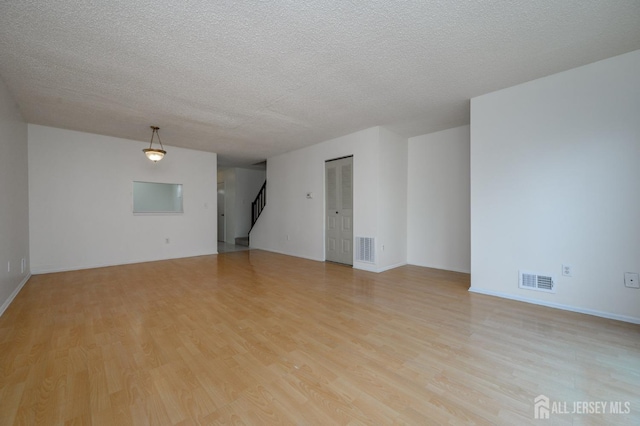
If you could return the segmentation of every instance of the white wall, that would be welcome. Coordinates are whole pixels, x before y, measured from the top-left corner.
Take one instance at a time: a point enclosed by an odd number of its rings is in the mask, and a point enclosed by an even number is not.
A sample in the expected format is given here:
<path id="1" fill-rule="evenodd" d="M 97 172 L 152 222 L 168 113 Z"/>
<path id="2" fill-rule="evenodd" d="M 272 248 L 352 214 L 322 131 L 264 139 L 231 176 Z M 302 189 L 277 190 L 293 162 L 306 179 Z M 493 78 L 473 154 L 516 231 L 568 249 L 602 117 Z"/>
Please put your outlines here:
<path id="1" fill-rule="evenodd" d="M 408 217 L 407 262 L 416 265 L 468 273 L 470 272 L 470 159 L 470 126 L 462 126 L 438 132 L 410 138 L 408 142 Z"/>
<path id="2" fill-rule="evenodd" d="M 23 120 L 17 106 L 8 92 L 4 83 L 0 79 L 0 316 L 4 312 L 29 277 L 29 226 L 28 222 L 29 210 L 28 198 L 27 145 L 27 125 Z M 22 258 L 26 263 L 26 269 L 22 271 Z M 10 262 L 10 272 L 8 267 Z"/>
<path id="3" fill-rule="evenodd" d="M 257 170 L 240 168 L 236 168 L 236 195 L 235 199 L 236 209 L 236 237 L 244 237 L 248 236 L 251 225 L 251 219 L 252 203 L 260 190 L 266 179 L 266 170 Z"/>
<path id="4" fill-rule="evenodd" d="M 225 230 L 225 235 L 223 239 L 226 243 L 234 244 L 236 235 L 236 175 L 235 168 L 225 168 L 222 172 L 222 181 L 218 176 L 218 182 L 224 182 L 224 208 Z"/>
<path id="5" fill-rule="evenodd" d="M 32 271 L 38 273 L 210 254 L 217 252 L 216 200 L 216 154 L 170 147 L 166 157 L 158 163 L 151 163 L 141 151 L 145 147 L 145 143 L 110 137 L 46 127 L 29 124 L 28 129 L 30 250 Z M 152 215 L 132 215 L 132 184 L 133 180 L 141 181 L 183 184 L 184 214 Z"/>
<path id="6" fill-rule="evenodd" d="M 377 269 L 381 271 L 407 264 L 407 211 L 408 147 L 407 140 L 383 127 L 379 127 L 379 135 L 378 170 L 376 174 L 378 179 L 378 195 L 377 218 L 378 228 L 376 245 L 378 250 Z"/>
<path id="7" fill-rule="evenodd" d="M 252 247 L 320 261 L 325 261 L 325 212 L 324 188 L 325 160 L 354 155 L 353 183 L 354 187 L 354 236 L 377 237 L 377 248 L 378 262 L 374 265 L 354 261 L 355 268 L 379 271 L 405 262 L 406 239 L 402 242 L 406 226 L 406 207 L 395 206 L 399 212 L 394 222 L 379 224 L 391 211 L 390 204 L 406 198 L 406 166 L 406 139 L 400 138 L 387 131 L 381 138 L 381 127 L 375 127 L 267 159 L 267 205 L 251 234 Z M 390 245 L 383 256 L 379 257 L 381 244 Z M 388 187 L 393 190 L 379 187 L 386 176 Z M 306 192 L 313 192 L 313 199 L 306 199 Z M 389 147 L 395 140 L 400 146 Z M 390 156 L 389 161 L 385 161 L 383 154 Z M 399 183 L 395 189 L 393 183 Z"/>
<path id="8" fill-rule="evenodd" d="M 472 290 L 541 303 L 640 323 L 640 290 L 627 288 L 623 285 L 623 272 L 640 272 L 640 50 L 472 99 L 471 104 L 471 262 Z M 557 294 L 551 294 L 518 289 L 518 269 L 553 274 L 557 277 Z M 573 266 L 573 277 L 561 277 L 561 266 L 564 262 Z"/>

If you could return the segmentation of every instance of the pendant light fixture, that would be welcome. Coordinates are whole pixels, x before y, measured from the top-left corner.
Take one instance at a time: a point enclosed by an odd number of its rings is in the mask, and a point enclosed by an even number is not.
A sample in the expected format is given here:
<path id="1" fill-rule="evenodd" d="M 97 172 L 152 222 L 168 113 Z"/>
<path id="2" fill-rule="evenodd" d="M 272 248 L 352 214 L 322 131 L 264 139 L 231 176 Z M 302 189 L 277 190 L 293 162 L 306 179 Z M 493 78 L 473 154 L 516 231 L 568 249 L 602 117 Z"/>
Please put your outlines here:
<path id="1" fill-rule="evenodd" d="M 163 146 L 158 133 L 159 127 L 155 126 L 150 126 L 152 130 L 152 135 L 149 148 L 143 150 L 148 159 L 154 162 L 154 163 L 162 160 L 166 152 L 163 148 Z M 152 148 L 154 136 L 157 136 L 160 145 L 160 149 Z"/>

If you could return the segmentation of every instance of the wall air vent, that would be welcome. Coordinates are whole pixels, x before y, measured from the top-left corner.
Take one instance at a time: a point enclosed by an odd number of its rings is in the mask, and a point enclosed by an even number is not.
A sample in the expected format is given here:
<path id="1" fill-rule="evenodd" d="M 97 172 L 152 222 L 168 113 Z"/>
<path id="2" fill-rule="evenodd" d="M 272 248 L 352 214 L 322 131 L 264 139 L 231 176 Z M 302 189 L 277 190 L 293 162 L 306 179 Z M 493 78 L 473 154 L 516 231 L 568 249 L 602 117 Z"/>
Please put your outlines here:
<path id="1" fill-rule="evenodd" d="M 356 252 L 356 256 L 355 260 L 359 262 L 375 263 L 375 237 L 355 237 Z"/>
<path id="2" fill-rule="evenodd" d="M 519 288 L 541 291 L 552 293 L 556 293 L 556 289 L 555 278 L 550 275 L 540 274 L 533 272 L 519 270 Z"/>

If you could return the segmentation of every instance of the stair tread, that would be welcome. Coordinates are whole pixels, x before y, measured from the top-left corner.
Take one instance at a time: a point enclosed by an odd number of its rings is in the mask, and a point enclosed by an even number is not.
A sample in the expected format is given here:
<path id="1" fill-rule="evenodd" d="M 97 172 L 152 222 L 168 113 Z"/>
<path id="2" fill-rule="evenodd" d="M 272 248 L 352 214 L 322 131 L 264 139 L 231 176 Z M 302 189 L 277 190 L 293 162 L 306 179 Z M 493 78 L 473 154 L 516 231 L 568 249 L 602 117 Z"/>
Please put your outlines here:
<path id="1" fill-rule="evenodd" d="M 235 244 L 238 245 L 249 246 L 249 238 L 247 237 L 237 237 L 239 238 L 235 238 Z"/>

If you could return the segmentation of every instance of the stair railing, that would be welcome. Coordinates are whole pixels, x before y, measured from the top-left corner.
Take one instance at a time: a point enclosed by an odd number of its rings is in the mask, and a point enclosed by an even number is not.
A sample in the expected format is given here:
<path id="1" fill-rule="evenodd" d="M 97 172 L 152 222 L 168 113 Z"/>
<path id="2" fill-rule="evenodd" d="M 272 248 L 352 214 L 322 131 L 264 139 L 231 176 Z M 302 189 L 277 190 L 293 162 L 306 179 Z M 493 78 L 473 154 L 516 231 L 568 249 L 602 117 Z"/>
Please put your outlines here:
<path id="1" fill-rule="evenodd" d="M 250 232 L 254 226 L 263 210 L 266 204 L 266 181 L 265 181 L 255 199 L 252 203 L 252 215 Z"/>

